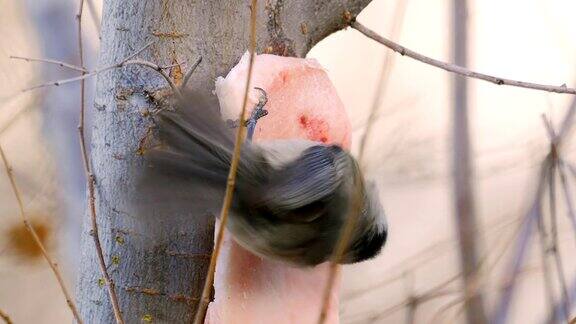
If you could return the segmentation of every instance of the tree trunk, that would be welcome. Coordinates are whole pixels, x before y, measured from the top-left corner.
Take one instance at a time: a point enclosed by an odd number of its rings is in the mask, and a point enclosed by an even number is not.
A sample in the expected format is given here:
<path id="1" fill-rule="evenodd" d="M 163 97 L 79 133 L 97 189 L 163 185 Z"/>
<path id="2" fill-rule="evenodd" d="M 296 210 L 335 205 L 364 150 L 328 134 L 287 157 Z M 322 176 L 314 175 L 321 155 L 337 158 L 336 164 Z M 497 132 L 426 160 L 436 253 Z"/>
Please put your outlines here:
<path id="1" fill-rule="evenodd" d="M 132 175 L 142 167 L 142 158 L 138 153 L 151 121 L 141 113 L 154 106 L 148 99 L 147 94 L 166 87 L 165 82 L 156 73 L 137 66 L 132 66 L 98 75 L 91 146 L 93 166 L 96 179 L 96 203 L 101 242 L 109 271 L 116 284 L 120 304 L 126 324 L 150 321 L 157 323 L 181 323 L 189 320 L 195 309 L 205 276 L 213 241 L 213 219 L 189 211 L 169 210 L 169 206 L 158 206 L 148 211 L 155 215 L 190 214 L 185 223 L 177 223 L 182 217 L 162 217 L 166 223 L 153 224 L 167 229 L 164 238 L 153 242 L 139 234 L 136 225 L 141 215 L 132 214 L 131 195 L 136 185 Z M 203 60 L 188 85 L 203 92 L 213 91 L 216 76 L 225 75 L 247 49 L 249 36 L 249 23 L 250 9 L 247 1 L 205 0 L 141 0 L 137 1 L 104 1 L 100 66 L 107 66 L 118 62 L 153 40 L 157 42 L 139 56 L 163 66 L 186 61 L 190 64 L 201 55 Z M 331 33 L 346 26 L 347 20 L 355 16 L 370 0 L 353 1 L 337 0 L 295 1 L 277 0 L 259 4 L 258 10 L 258 51 L 283 55 L 304 56 L 313 45 Z M 110 302 L 98 266 L 93 242 L 90 236 L 90 221 L 86 218 L 81 245 L 80 275 L 78 287 L 78 301 L 82 316 L 86 323 L 114 323 L 114 318 Z"/>

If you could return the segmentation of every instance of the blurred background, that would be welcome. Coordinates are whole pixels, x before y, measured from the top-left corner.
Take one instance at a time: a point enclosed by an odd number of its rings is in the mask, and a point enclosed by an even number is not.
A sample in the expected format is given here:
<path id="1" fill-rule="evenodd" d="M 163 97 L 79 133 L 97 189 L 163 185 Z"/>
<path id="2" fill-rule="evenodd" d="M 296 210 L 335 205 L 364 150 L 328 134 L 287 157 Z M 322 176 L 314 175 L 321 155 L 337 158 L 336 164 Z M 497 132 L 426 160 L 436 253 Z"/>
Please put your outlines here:
<path id="1" fill-rule="evenodd" d="M 341 304 L 341 323 L 456 323 L 465 321 L 458 239 L 455 231 L 452 171 L 452 74 L 398 55 L 391 55 L 389 50 L 350 28 L 328 37 L 308 53 L 326 68 L 348 110 L 353 127 L 353 152 L 358 155 L 372 108 L 377 108 L 362 158 L 369 176 L 378 181 L 391 229 L 388 245 L 378 259 L 345 268 Z M 0 141 L 10 159 L 32 223 L 61 266 L 71 287 L 74 281 L 84 198 L 84 182 L 77 136 L 78 83 L 23 93 L 21 89 L 46 81 L 75 76 L 79 73 L 50 65 L 8 58 L 14 56 L 51 58 L 77 64 L 76 21 L 77 0 L 0 0 Z M 534 201 L 540 164 L 550 149 L 550 141 L 541 114 L 545 114 L 557 130 L 572 101 L 571 96 L 496 85 L 468 79 L 468 101 L 477 227 L 475 233 L 480 261 L 478 283 L 489 312 L 496 309 L 523 220 Z M 468 66 L 474 70 L 503 77 L 554 85 L 574 85 L 576 74 L 576 3 L 572 0 L 485 0 L 468 2 Z M 21 223 L 8 179 L 1 171 L 0 186 L 0 309 L 8 312 L 15 323 L 70 323 L 72 317 L 62 301 L 56 281 Z M 545 240 L 539 239 L 534 229 L 528 253 L 517 276 L 517 284 L 508 319 L 508 323 L 547 323 L 551 304 L 561 301 L 563 284 L 555 267 L 555 253 L 559 254 L 569 296 L 576 297 L 576 236 L 572 227 L 561 181 L 556 177 L 556 199 L 549 199 L 547 190 L 542 200 Z M 374 0 L 357 19 L 363 24 L 413 50 L 439 60 L 451 62 L 454 30 L 452 0 Z M 88 2 L 83 22 L 87 68 L 94 69 L 97 65 L 100 0 Z M 567 166 L 576 160 L 569 134 L 562 146 L 562 156 Z M 550 236 L 554 218 L 547 210 L 557 206 L 558 249 Z M 576 175 L 566 172 L 569 191 L 575 193 Z M 89 79 L 87 93 L 92 94 L 93 79 Z"/>

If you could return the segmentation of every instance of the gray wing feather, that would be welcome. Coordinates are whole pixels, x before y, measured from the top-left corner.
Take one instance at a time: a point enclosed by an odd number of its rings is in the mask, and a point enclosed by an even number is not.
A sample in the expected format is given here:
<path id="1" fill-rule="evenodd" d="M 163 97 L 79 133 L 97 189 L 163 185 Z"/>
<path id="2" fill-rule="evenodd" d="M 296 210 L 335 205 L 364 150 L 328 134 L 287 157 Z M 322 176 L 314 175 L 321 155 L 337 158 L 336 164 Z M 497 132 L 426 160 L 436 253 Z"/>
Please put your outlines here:
<path id="1" fill-rule="evenodd" d="M 265 205 L 276 214 L 280 214 L 301 208 L 331 196 L 341 183 L 335 164 L 335 155 L 334 148 L 321 145 L 317 145 L 309 148 L 303 152 L 301 156 L 297 159 L 283 168 L 275 172 L 273 178 L 270 182 L 263 190 L 264 192 L 260 204 Z"/>

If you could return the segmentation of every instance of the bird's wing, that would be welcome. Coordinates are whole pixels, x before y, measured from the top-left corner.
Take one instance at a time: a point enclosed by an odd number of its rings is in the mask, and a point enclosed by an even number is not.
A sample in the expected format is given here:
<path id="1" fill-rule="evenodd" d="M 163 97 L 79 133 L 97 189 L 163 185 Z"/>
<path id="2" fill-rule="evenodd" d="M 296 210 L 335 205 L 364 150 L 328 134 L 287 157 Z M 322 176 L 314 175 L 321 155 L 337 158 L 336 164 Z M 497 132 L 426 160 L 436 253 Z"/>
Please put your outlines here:
<path id="1" fill-rule="evenodd" d="M 321 215 L 325 200 L 331 198 L 341 182 L 341 178 L 338 172 L 335 159 L 341 149 L 334 146 L 317 145 L 309 148 L 302 152 L 301 156 L 284 167 L 270 172 L 269 181 L 261 186 L 260 190 L 252 191 L 246 191 L 249 207 L 267 211 L 272 215 L 286 220 L 303 221 L 311 221 Z"/>

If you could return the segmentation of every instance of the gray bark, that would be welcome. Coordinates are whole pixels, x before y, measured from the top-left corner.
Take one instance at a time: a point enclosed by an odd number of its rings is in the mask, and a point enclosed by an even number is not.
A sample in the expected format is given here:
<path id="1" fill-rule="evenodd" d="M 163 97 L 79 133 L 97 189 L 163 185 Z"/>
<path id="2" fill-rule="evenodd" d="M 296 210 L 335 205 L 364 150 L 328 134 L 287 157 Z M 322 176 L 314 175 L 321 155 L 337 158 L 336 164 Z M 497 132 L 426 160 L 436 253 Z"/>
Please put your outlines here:
<path id="1" fill-rule="evenodd" d="M 181 323 L 189 320 L 196 307 L 195 298 L 199 298 L 209 259 L 200 256 L 210 254 L 213 240 L 213 219 L 187 211 L 169 210 L 169 206 L 158 206 L 148 211 L 156 215 L 191 213 L 186 222 L 178 223 L 183 217 L 162 217 L 167 224 L 155 224 L 167 229 L 164 239 L 150 242 L 139 233 L 135 224 L 141 215 L 131 214 L 130 202 L 135 183 L 132 176 L 142 165 L 142 158 L 137 153 L 141 139 L 145 137 L 150 121 L 140 113 L 152 106 L 145 94 L 167 86 L 157 74 L 141 67 L 133 66 L 98 75 L 91 145 L 93 165 L 97 184 L 97 211 L 101 240 L 109 270 L 117 286 L 121 309 L 126 323 L 138 323 L 144 319 L 159 323 Z M 215 77 L 226 74 L 246 50 L 248 45 L 250 8 L 247 1 L 207 0 L 176 0 L 172 1 L 140 0 L 136 1 L 106 1 L 104 6 L 100 66 L 107 66 L 118 62 L 152 40 L 158 41 L 140 57 L 162 65 L 171 64 L 176 60 L 192 62 L 200 55 L 204 60 L 189 82 L 196 89 L 206 92 L 213 90 Z M 353 18 L 369 1 L 324 0 L 310 1 L 278 1 L 261 2 L 258 9 L 258 52 L 266 51 L 281 55 L 304 56 L 312 46 L 329 34 L 346 26 L 347 10 Z M 87 218 L 83 232 L 80 273 L 77 296 L 82 316 L 86 323 L 113 323 L 114 318 L 106 289 L 101 284 L 93 242 L 89 236 L 90 226 Z M 165 33 L 173 36 L 157 36 Z"/>

